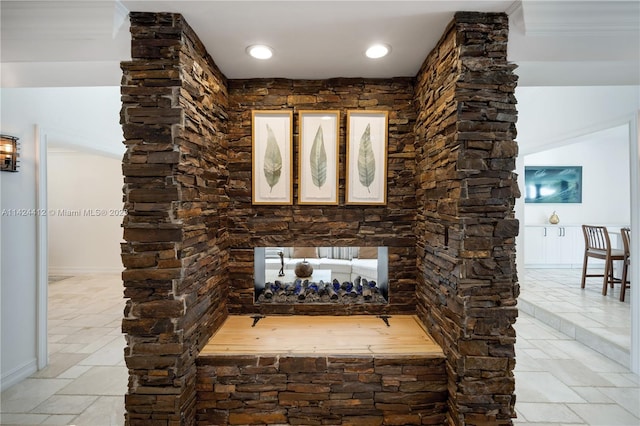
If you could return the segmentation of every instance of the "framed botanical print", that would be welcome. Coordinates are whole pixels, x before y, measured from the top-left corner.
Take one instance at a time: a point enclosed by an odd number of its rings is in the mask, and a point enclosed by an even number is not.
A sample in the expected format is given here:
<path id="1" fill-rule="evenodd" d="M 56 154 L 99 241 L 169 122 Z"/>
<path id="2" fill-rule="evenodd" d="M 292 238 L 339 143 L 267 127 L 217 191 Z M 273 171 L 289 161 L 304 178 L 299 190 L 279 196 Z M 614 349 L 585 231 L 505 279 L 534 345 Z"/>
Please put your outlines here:
<path id="1" fill-rule="evenodd" d="M 292 110 L 253 110 L 252 115 L 252 203 L 268 205 L 291 205 L 293 201 L 293 187 Z"/>
<path id="2" fill-rule="evenodd" d="M 339 129 L 339 121 L 340 115 L 339 111 L 324 111 L 320 110 L 306 111 L 299 111 L 299 152 L 298 165 L 299 171 L 298 194 L 298 204 L 338 205 Z"/>
<path id="3" fill-rule="evenodd" d="M 347 154 L 346 177 L 346 204 L 386 205 L 387 200 L 387 149 L 388 111 L 360 110 L 349 110 L 347 114 Z"/>

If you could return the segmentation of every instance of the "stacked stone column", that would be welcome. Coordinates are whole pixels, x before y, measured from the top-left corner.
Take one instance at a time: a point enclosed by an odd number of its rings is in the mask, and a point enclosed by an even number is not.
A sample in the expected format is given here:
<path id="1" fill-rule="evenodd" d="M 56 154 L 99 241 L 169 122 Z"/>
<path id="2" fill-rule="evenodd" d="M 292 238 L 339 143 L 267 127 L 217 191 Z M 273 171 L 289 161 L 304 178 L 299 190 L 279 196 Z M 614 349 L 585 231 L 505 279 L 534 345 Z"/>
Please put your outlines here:
<path id="1" fill-rule="evenodd" d="M 502 14 L 456 13 L 454 20 L 427 59 L 417 77 L 415 104 L 418 114 L 416 129 L 418 219 L 416 223 L 418 262 L 418 313 L 446 353 L 449 377 L 449 423 L 459 425 L 508 425 L 514 415 L 515 332 L 512 326 L 517 316 L 516 299 L 519 293 L 515 265 L 515 237 L 518 232 L 518 223 L 514 216 L 514 203 L 519 194 L 514 172 L 517 150 L 515 125 L 517 114 L 514 94 L 517 78 L 513 72 L 515 66 L 507 62 L 508 17 Z"/>
<path id="2" fill-rule="evenodd" d="M 127 148 L 123 161 L 125 207 L 128 213 L 123 222 L 125 242 L 122 247 L 124 294 L 127 299 L 122 328 L 126 336 L 125 360 L 130 374 L 128 393 L 125 397 L 126 423 L 130 425 L 166 425 L 193 424 L 195 420 L 195 357 L 226 316 L 228 246 L 226 185 L 228 181 L 226 139 L 226 82 L 198 39 L 179 14 L 131 13 L 132 61 L 123 62 L 121 121 Z"/>

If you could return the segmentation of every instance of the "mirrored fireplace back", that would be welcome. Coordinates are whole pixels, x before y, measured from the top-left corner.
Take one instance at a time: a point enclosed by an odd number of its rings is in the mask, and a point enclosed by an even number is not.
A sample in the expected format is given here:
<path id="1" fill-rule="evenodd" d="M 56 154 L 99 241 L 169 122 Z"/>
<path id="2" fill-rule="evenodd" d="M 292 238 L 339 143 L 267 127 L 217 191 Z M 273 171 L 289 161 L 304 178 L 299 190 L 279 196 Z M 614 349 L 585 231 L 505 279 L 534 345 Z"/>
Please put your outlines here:
<path id="1" fill-rule="evenodd" d="M 254 252 L 254 281 L 255 303 L 388 303 L 388 247 L 255 247 Z"/>

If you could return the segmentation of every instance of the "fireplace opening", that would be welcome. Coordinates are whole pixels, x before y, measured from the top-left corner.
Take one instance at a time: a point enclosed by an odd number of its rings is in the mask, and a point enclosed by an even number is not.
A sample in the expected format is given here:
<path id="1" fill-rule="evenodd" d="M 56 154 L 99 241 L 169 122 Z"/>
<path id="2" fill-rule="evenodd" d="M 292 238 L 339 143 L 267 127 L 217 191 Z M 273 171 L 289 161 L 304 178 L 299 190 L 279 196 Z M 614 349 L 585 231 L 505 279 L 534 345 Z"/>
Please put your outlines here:
<path id="1" fill-rule="evenodd" d="M 255 304 L 294 304 L 305 303 L 328 304 L 388 304 L 388 247 L 255 247 L 254 252 L 254 276 Z"/>

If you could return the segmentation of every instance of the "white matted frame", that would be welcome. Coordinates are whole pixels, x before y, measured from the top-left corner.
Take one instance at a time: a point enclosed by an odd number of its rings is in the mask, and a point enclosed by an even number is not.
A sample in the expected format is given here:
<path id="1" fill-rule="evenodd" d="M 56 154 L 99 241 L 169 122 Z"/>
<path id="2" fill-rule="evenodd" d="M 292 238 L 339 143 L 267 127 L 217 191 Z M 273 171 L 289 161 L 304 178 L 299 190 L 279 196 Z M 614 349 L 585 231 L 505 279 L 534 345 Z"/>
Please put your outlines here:
<path id="1" fill-rule="evenodd" d="M 340 112 L 336 110 L 301 110 L 299 114 L 299 154 L 298 163 L 299 171 L 298 194 L 298 204 L 338 205 L 339 130 Z"/>
<path id="2" fill-rule="evenodd" d="M 387 169 L 388 111 L 360 110 L 349 110 L 347 114 L 347 138 L 346 193 L 345 200 L 346 204 L 386 205 L 387 199 Z"/>
<path id="3" fill-rule="evenodd" d="M 292 110 L 252 110 L 252 203 L 267 205 L 293 205 L 293 185 Z"/>

